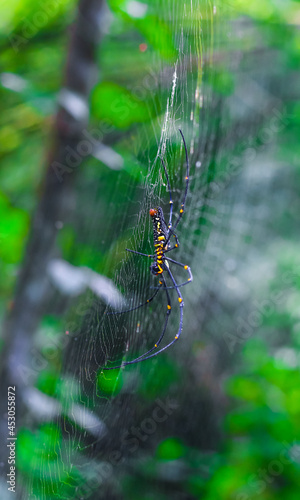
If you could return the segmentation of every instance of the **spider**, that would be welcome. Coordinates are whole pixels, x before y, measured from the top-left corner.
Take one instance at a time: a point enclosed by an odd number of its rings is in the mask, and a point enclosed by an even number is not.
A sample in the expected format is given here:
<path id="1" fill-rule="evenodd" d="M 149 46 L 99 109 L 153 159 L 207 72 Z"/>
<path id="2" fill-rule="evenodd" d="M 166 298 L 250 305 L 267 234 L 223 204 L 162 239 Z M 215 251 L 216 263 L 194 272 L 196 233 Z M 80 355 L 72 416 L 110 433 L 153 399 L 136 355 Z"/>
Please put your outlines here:
<path id="1" fill-rule="evenodd" d="M 175 343 L 179 338 L 182 332 L 183 320 L 183 310 L 184 304 L 180 288 L 194 280 L 189 266 L 170 258 L 165 254 L 179 248 L 179 241 L 175 231 L 183 215 L 189 186 L 189 161 L 186 143 L 182 131 L 179 129 L 183 142 L 186 159 L 186 164 L 185 191 L 178 215 L 173 225 L 172 223 L 173 211 L 173 202 L 172 198 L 169 178 L 163 158 L 160 158 L 162 163 L 167 181 L 170 208 L 168 225 L 165 221 L 163 211 L 161 207 L 151 208 L 149 212 L 153 225 L 153 233 L 155 253 L 151 255 L 146 254 L 130 249 L 125 250 L 136 255 L 154 259 L 150 266 L 150 272 L 155 276 L 159 277 L 159 284 L 154 293 L 147 301 L 137 306 L 124 311 L 117 311 L 106 313 L 109 314 L 122 314 L 136 310 L 148 304 L 153 300 L 160 290 L 164 290 L 166 295 L 167 302 L 166 315 L 163 329 L 156 343 L 145 353 L 130 361 L 123 362 L 121 365 L 112 367 L 104 367 L 105 370 L 118 369 L 125 366 L 147 360 L 159 354 L 167 349 Z M 164 337 L 172 307 L 169 289 L 175 289 L 178 297 L 178 301 L 180 309 L 180 318 L 178 330 L 173 340 L 163 347 L 158 348 Z M 184 283 L 177 284 L 170 267 L 169 263 L 182 267 L 188 272 L 189 277 Z M 167 286 L 164 273 L 168 275 L 174 286 Z M 175 239 L 175 243 L 172 247 L 170 240 L 172 235 Z"/>

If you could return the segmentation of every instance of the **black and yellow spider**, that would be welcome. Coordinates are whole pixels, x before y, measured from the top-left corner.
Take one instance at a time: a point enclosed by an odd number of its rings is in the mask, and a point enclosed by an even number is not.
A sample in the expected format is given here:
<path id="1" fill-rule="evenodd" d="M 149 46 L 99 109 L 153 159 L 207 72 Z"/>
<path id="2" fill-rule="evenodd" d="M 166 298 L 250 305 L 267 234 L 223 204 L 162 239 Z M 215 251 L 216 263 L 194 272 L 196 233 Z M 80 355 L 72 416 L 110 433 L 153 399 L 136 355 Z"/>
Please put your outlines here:
<path id="1" fill-rule="evenodd" d="M 186 164 L 185 191 L 178 215 L 173 225 L 172 223 L 173 209 L 173 204 L 169 178 L 163 158 L 161 160 L 166 176 L 170 201 L 170 207 L 169 220 L 168 225 L 165 221 L 163 211 L 161 207 L 151 208 L 149 212 L 153 223 L 153 233 L 155 253 L 151 255 L 145 254 L 134 250 L 126 249 L 129 252 L 145 257 L 154 259 L 149 268 L 152 274 L 160 277 L 159 284 L 154 293 L 148 300 L 140 305 L 124 311 L 117 311 L 106 313 L 109 314 L 121 314 L 133 311 L 148 304 L 153 300 L 160 290 L 164 290 L 166 294 L 167 302 L 166 316 L 163 329 L 158 340 L 153 347 L 143 354 L 130 361 L 123 362 L 121 365 L 112 367 L 104 367 L 105 370 L 116 369 L 131 364 L 146 360 L 155 356 L 167 349 L 177 341 L 182 333 L 183 319 L 183 312 L 184 302 L 179 288 L 191 282 L 193 278 L 190 267 L 166 256 L 166 254 L 179 247 L 179 242 L 175 230 L 183 215 L 189 186 L 189 162 L 186 144 L 182 131 L 179 129 L 184 145 L 186 160 Z M 166 331 L 171 310 L 171 301 L 168 289 L 175 289 L 177 293 L 180 310 L 180 320 L 178 330 L 173 340 L 165 346 L 158 349 L 164 337 Z M 174 264 L 183 268 L 188 272 L 189 278 L 183 283 L 178 285 L 171 271 L 169 263 Z M 168 275 L 172 282 L 173 286 L 168 287 L 164 276 L 164 272 Z M 170 237 L 175 237 L 175 244 L 171 246 Z"/>

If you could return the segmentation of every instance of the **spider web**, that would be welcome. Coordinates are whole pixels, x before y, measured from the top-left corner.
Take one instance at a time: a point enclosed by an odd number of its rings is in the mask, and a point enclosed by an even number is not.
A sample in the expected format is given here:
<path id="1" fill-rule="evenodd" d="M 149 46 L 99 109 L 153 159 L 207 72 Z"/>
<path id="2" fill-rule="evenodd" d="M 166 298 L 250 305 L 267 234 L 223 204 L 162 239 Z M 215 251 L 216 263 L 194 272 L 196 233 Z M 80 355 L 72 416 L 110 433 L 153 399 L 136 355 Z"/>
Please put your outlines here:
<path id="1" fill-rule="evenodd" d="M 238 71 L 239 53 L 233 59 L 221 49 L 228 46 L 227 31 L 231 29 L 225 12 L 208 0 L 177 3 L 172 1 L 154 3 L 163 19 L 171 24 L 174 45 L 179 55 L 171 65 L 155 59 L 149 71 L 155 74 L 155 88 L 149 90 L 149 121 L 137 128 L 129 140 L 132 148 L 131 162 L 135 162 L 135 176 L 114 172 L 116 180 L 107 200 L 102 198 L 106 180 L 104 175 L 97 185 L 85 184 L 78 194 L 77 207 L 85 207 L 82 217 L 81 238 L 103 253 L 102 274 L 113 272 L 112 281 L 122 295 L 113 307 L 89 292 L 73 299 L 66 316 L 65 328 L 69 334 L 63 353 L 62 387 L 63 401 L 55 420 L 58 429 L 51 439 L 60 444 L 56 459 L 49 460 L 53 469 L 47 471 L 47 460 L 42 480 L 45 498 L 53 498 L 58 487 L 58 498 L 120 498 L 120 479 L 130 470 L 140 466 L 162 437 L 175 434 L 175 424 L 170 416 L 160 429 L 144 441 L 136 436 L 136 448 L 132 440 L 132 428 L 151 417 L 153 409 L 141 389 L 145 372 L 155 385 L 156 374 L 162 364 L 170 371 L 175 363 L 181 372 L 181 383 L 188 375 L 187 367 L 191 361 L 191 353 L 197 351 L 194 372 L 211 376 L 207 382 L 209 390 L 216 390 L 216 401 L 219 397 L 211 366 L 218 355 L 225 366 L 230 354 L 220 354 L 225 345 L 223 335 L 227 328 L 233 305 L 241 293 L 247 296 L 239 280 L 234 281 L 230 273 L 246 261 L 251 261 L 253 254 L 247 254 L 247 236 L 259 241 L 264 229 L 259 211 L 247 211 L 255 182 L 255 175 L 246 159 L 253 149 L 252 138 L 263 120 L 256 103 L 241 102 L 238 95 L 232 98 L 215 92 L 221 66 L 235 73 L 241 89 L 245 92 L 243 75 Z M 194 279 L 192 283 L 181 288 L 184 301 L 183 331 L 180 339 L 172 348 L 149 361 L 128 366 L 116 376 L 102 370 L 105 365 L 114 366 L 123 361 L 128 361 L 152 348 L 162 331 L 166 315 L 166 295 L 161 290 L 150 304 L 126 314 L 106 315 L 109 311 L 133 307 L 143 303 L 153 294 L 158 281 L 149 271 L 150 259 L 127 253 L 126 248 L 152 254 L 154 250 L 152 225 L 148 210 L 159 205 L 163 208 L 166 221 L 169 215 L 169 197 L 166 180 L 160 159 L 164 159 L 170 180 L 174 209 L 173 223 L 178 214 L 185 187 L 185 156 L 179 128 L 183 131 L 188 150 L 190 165 L 190 183 L 185 212 L 176 230 L 180 243 L 180 248 L 169 253 L 170 257 L 191 267 Z M 177 411 L 185 422 L 187 435 L 195 433 L 195 425 L 202 425 L 199 440 L 207 450 L 214 446 L 214 436 L 206 437 L 206 424 L 200 409 L 197 418 L 188 412 L 191 393 L 184 394 L 182 385 L 175 383 L 169 391 L 174 405 L 169 413 Z M 178 331 L 179 311 L 176 290 L 170 290 L 172 309 L 162 346 L 170 342 Z M 187 280 L 187 273 L 178 266 L 170 264 L 177 284 Z M 263 102 L 265 111 L 277 105 L 270 93 Z M 154 408 L 166 408 L 166 402 L 155 398 Z M 201 352 L 209 338 L 212 351 Z M 111 381 L 110 390 L 105 391 L 103 381 Z M 245 164 L 241 165 L 239 159 L 246 151 Z M 236 149 L 237 137 L 243 144 L 240 150 Z M 60 475 L 64 478 L 57 488 L 56 481 Z M 252 288 L 249 275 L 245 281 Z"/>

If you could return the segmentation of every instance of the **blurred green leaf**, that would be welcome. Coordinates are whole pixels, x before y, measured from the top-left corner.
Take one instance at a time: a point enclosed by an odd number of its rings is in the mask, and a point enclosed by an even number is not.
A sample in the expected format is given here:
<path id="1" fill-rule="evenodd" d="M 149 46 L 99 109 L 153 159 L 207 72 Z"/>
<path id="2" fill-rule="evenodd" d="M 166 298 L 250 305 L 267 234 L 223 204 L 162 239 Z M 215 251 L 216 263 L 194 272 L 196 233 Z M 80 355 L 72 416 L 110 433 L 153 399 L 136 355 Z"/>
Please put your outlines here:
<path id="1" fill-rule="evenodd" d="M 167 439 L 161 443 L 159 445 L 156 452 L 158 458 L 164 460 L 176 460 L 184 456 L 185 452 L 185 447 L 181 441 L 179 439 L 175 438 L 169 438 Z"/>
<path id="2" fill-rule="evenodd" d="M 3 261 L 7 263 L 15 263 L 20 261 L 23 252 L 25 241 L 25 237 L 28 231 L 29 219 L 28 215 L 22 210 L 11 206 L 8 199 L 4 195 L 0 193 L 0 211 L 1 215 L 0 222 L 0 237 L 1 241 L 0 252 L 0 256 Z"/>
<path id="3" fill-rule="evenodd" d="M 97 118 L 106 122 L 120 129 L 126 129 L 133 124 L 144 122 L 150 118 L 146 103 L 138 99 L 126 89 L 112 82 L 103 82 L 94 88 L 92 99 L 92 103 L 94 114 Z"/>
<path id="4" fill-rule="evenodd" d="M 107 396 L 117 395 L 121 391 L 123 384 L 123 377 L 122 370 L 118 369 L 114 369 L 110 370 L 101 370 L 98 374 L 97 379 L 98 391 L 99 395 L 103 394 Z"/>

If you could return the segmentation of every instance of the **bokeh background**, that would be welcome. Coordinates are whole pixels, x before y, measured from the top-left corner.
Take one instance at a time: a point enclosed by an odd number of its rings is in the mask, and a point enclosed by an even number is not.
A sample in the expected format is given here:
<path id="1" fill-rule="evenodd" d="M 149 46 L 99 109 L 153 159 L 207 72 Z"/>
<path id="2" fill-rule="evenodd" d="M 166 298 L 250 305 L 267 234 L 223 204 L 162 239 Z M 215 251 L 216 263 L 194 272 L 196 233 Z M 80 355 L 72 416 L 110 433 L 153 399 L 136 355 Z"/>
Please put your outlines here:
<path id="1" fill-rule="evenodd" d="M 0 169 L 0 252 L 1 376 L 0 499 L 12 498 L 7 486 L 8 387 L 16 386 L 16 499 L 201 499 L 205 500 L 298 499 L 300 482 L 300 281 L 299 228 L 300 4 L 295 0 L 212 1 L 52 0 L 44 4 L 35 0 L 7 0 L 2 3 L 0 19 L 1 68 Z M 154 292 L 157 281 L 149 272 L 149 260 L 126 252 L 126 248 L 153 253 L 153 237 L 148 208 L 160 205 L 168 218 L 169 196 L 160 158 L 166 162 L 176 215 L 184 193 L 186 164 L 179 128 L 183 131 L 189 153 L 190 181 L 186 210 L 177 232 L 181 247 L 169 256 L 192 267 L 194 282 L 181 288 L 184 299 L 183 332 L 177 344 L 151 360 L 110 371 L 102 370 L 130 360 L 152 347 L 161 333 L 165 319 L 166 297 L 162 290 L 149 305 L 126 314 L 106 314 L 144 303 Z M 175 290 L 170 290 L 172 306 L 164 343 L 172 341 L 180 322 Z M 187 277 L 178 265 L 171 267 L 178 284 Z"/>

